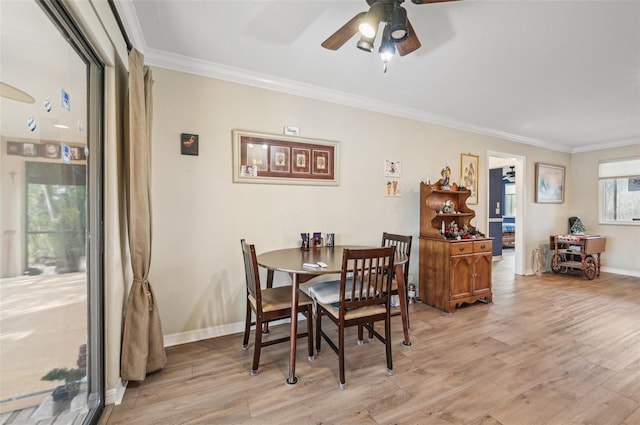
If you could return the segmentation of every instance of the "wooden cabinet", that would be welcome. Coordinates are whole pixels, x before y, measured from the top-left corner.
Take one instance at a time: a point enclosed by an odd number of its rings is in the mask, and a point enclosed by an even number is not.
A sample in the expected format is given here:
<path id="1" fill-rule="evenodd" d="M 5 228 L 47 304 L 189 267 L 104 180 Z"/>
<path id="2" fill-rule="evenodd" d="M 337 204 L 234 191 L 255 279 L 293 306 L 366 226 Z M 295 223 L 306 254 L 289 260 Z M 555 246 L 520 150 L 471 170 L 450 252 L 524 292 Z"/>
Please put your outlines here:
<path id="1" fill-rule="evenodd" d="M 466 199 L 471 195 L 468 191 L 453 185 L 449 191 L 442 190 L 442 180 L 433 185 L 421 184 L 421 192 L 419 258 L 419 298 L 427 304 L 446 312 L 453 312 L 457 306 L 482 300 L 486 302 L 492 302 L 492 241 L 478 232 L 469 222 L 476 214 L 466 206 Z M 442 212 L 446 200 L 448 205 L 453 205 L 454 212 Z"/>

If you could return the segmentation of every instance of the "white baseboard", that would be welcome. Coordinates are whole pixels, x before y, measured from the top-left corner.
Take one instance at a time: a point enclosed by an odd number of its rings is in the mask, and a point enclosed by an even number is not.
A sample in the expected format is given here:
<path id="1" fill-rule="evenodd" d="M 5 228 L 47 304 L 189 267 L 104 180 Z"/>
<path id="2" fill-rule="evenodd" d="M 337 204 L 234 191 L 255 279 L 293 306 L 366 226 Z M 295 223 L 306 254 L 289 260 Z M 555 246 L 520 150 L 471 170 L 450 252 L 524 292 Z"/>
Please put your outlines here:
<path id="1" fill-rule="evenodd" d="M 601 271 L 604 272 L 617 274 L 636 277 L 640 277 L 640 271 L 634 271 L 630 270 L 613 268 L 607 267 L 601 267 Z"/>
<path id="2" fill-rule="evenodd" d="M 168 347 L 202 340 L 212 338 L 228 335 L 236 333 L 240 333 L 244 331 L 244 322 L 236 322 L 230 324 L 184 332 L 166 335 L 164 337 L 164 346 Z M 290 319 L 283 319 L 283 320 L 271 322 L 275 325 L 285 323 L 289 323 Z M 300 314 L 297 321 L 301 322 L 306 320 L 305 316 Z"/>
<path id="3" fill-rule="evenodd" d="M 129 381 L 120 381 L 119 385 L 115 388 L 110 389 L 106 390 L 105 397 L 105 405 L 113 404 L 118 405 L 122 402 L 128 382 Z"/>

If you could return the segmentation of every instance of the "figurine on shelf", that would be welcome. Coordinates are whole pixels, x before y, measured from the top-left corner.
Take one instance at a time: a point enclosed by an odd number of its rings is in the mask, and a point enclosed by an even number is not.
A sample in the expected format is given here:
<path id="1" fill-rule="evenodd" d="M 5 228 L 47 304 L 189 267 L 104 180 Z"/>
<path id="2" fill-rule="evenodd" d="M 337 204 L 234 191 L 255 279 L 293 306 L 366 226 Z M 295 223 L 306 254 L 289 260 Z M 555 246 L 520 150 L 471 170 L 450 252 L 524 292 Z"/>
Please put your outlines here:
<path id="1" fill-rule="evenodd" d="M 451 170 L 449 166 L 445 164 L 445 167 L 441 170 L 441 174 L 443 179 L 442 190 L 450 190 L 449 183 L 450 182 Z"/>
<path id="2" fill-rule="evenodd" d="M 443 213 L 452 214 L 450 213 L 455 213 L 454 207 L 452 201 L 450 200 L 446 200 L 444 203 L 442 210 Z"/>
<path id="3" fill-rule="evenodd" d="M 440 232 L 448 239 L 458 239 L 456 240 L 483 238 L 484 236 L 482 233 L 466 224 L 463 224 L 461 229 L 455 221 L 452 221 L 446 228 L 444 232 Z M 443 223 L 444 226 L 444 220 Z"/>

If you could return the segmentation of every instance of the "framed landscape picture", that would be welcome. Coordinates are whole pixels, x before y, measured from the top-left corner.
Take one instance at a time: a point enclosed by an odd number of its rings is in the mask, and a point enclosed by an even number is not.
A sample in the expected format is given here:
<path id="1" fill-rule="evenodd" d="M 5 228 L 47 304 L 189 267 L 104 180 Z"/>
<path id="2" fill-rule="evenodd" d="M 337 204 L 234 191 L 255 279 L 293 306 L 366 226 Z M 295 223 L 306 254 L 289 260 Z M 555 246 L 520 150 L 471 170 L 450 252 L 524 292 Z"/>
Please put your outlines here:
<path id="1" fill-rule="evenodd" d="M 540 203 L 564 203 L 565 181 L 565 167 L 561 166 L 541 163 L 536 163 L 535 176 L 535 202 Z"/>

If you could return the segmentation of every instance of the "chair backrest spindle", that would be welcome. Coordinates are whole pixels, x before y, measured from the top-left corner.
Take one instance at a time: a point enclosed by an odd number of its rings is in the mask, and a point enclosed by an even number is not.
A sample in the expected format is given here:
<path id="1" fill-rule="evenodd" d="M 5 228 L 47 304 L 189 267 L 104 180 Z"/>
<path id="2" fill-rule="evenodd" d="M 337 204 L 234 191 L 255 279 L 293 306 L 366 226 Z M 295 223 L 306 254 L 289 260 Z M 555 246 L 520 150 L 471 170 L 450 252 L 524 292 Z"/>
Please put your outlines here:
<path id="1" fill-rule="evenodd" d="M 407 255 L 407 261 L 404 265 L 404 274 L 405 282 L 408 282 L 409 266 L 409 262 L 411 250 L 412 240 L 412 236 L 408 236 L 384 232 L 382 237 L 382 241 L 381 246 L 393 246 L 397 253 Z"/>
<path id="2" fill-rule="evenodd" d="M 340 305 L 344 307 L 342 313 L 352 308 L 364 307 L 368 305 L 385 304 L 389 302 L 389 295 L 395 250 L 392 246 L 368 249 L 344 249 L 340 285 L 341 301 Z M 352 279 L 351 291 L 348 291 L 348 279 Z"/>

